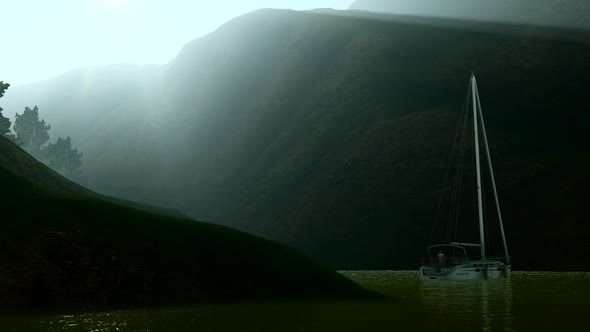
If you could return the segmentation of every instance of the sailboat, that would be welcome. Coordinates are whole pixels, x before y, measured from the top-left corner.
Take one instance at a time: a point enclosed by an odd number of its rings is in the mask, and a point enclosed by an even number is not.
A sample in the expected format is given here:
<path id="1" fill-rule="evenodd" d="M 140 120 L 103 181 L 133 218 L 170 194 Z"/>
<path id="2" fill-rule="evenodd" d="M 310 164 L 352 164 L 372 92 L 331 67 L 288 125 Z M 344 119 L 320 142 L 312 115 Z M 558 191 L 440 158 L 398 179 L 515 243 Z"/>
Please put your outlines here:
<path id="1" fill-rule="evenodd" d="M 427 255 L 424 259 L 419 271 L 421 278 L 425 280 L 479 280 L 508 278 L 511 270 L 511 261 L 506 240 L 501 212 L 492 164 L 479 95 L 476 77 L 472 72 L 470 80 L 462 118 L 465 124 L 469 123 L 468 115 L 472 114 L 473 120 L 472 129 L 475 160 L 475 190 L 477 198 L 477 216 L 479 235 L 479 243 L 475 241 L 468 242 L 450 241 L 446 243 L 430 245 L 427 249 Z M 483 145 L 486 157 L 495 206 L 504 254 L 503 256 L 489 256 L 486 252 L 486 228 L 484 224 L 484 202 L 482 188 L 482 178 L 480 144 L 480 134 L 483 139 Z M 469 132 L 464 125 L 465 133 Z M 457 160 L 464 161 L 464 157 Z M 455 203 L 460 200 L 456 198 Z M 456 228 L 459 223 L 455 223 Z M 472 255 L 475 250 L 476 255 Z"/>

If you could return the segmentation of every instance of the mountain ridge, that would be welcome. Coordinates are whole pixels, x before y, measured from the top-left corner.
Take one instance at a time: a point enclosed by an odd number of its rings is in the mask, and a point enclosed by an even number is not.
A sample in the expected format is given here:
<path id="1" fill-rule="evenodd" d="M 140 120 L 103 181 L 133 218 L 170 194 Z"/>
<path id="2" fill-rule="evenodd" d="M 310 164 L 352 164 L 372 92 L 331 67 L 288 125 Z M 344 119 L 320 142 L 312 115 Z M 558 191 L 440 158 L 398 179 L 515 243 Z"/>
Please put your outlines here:
<path id="1" fill-rule="evenodd" d="M 176 208 L 199 219 L 222 223 L 294 246 L 329 265 L 341 268 L 415 268 L 426 246 L 460 108 L 470 71 L 477 71 L 488 132 L 505 209 L 509 242 L 514 247 L 515 267 L 523 269 L 584 269 L 589 255 L 578 237 L 587 234 L 582 221 L 582 197 L 577 185 L 588 181 L 578 166 L 588 160 L 587 136 L 581 125 L 589 120 L 582 110 L 583 92 L 575 86 L 587 81 L 589 36 L 583 31 L 350 12 L 340 14 L 263 10 L 235 19 L 212 34 L 190 43 L 170 65 L 160 82 L 162 97 L 154 108 L 133 107 L 152 118 L 118 123 L 112 134 L 97 137 L 92 148 L 85 149 L 93 189 L 116 196 Z M 531 229 L 550 227 L 555 222 L 555 235 L 539 233 L 529 245 Z M 577 254 L 566 261 L 553 260 L 565 248 Z M 568 206 L 567 214 L 557 214 L 561 206 Z M 559 237 L 572 239 L 563 248 Z M 539 205 L 547 206 L 548 212 L 533 208 Z"/>
<path id="2" fill-rule="evenodd" d="M 476 0 L 421 0 L 417 1 L 405 0 L 356 0 L 349 8 L 353 10 L 365 10 L 407 15 L 449 18 L 456 19 L 479 20 L 501 23 L 510 23 L 536 25 L 545 25 L 554 27 L 590 29 L 590 25 L 585 18 L 590 10 L 588 3 L 583 0 L 498 0 L 494 1 Z"/>

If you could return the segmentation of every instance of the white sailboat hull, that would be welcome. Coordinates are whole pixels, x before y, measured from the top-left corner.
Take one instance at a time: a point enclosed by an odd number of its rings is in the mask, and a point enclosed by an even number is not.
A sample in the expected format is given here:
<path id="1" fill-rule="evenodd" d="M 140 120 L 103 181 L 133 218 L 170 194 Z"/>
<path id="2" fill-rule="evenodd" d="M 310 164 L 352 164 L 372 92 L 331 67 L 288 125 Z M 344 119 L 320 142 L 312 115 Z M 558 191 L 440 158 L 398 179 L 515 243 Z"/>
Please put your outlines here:
<path id="1" fill-rule="evenodd" d="M 476 280 L 499 279 L 510 278 L 511 266 L 499 261 L 476 261 L 465 264 L 458 265 L 451 267 L 445 267 L 439 268 L 431 266 L 422 266 L 419 271 L 420 275 L 423 280 Z"/>

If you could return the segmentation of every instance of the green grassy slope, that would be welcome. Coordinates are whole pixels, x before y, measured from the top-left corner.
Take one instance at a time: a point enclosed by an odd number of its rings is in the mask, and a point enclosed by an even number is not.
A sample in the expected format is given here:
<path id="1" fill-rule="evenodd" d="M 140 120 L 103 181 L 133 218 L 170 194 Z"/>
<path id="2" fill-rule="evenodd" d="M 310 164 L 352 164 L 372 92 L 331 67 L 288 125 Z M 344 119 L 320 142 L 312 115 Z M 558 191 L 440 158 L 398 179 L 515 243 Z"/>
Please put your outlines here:
<path id="1" fill-rule="evenodd" d="M 0 137 L 0 205 L 2 212 L 0 228 L 0 307 L 16 309 L 21 308 L 53 306 L 96 305 L 102 306 L 192 302 L 196 301 L 285 298 L 316 298 L 360 296 L 367 293 L 345 278 L 317 264 L 289 248 L 221 226 L 153 214 L 108 202 L 88 195 L 86 190 L 65 180 L 32 158 L 6 139 Z"/>
<path id="2" fill-rule="evenodd" d="M 123 114 L 97 135 L 91 146 L 84 150 L 92 189 L 114 195 L 177 208 L 202 220 L 221 223 L 292 245 L 337 268 L 415 268 L 427 243 L 470 71 L 477 72 L 509 238 L 517 268 L 540 269 L 588 269 L 590 252 L 584 239 L 590 235 L 584 209 L 589 178 L 584 169 L 590 157 L 586 124 L 590 121 L 584 88 L 590 81 L 590 34 L 581 31 L 404 17 L 364 13 L 327 11 L 305 12 L 262 10 L 234 19 L 211 34 L 188 44 L 162 75 L 156 111 L 145 117 Z"/>

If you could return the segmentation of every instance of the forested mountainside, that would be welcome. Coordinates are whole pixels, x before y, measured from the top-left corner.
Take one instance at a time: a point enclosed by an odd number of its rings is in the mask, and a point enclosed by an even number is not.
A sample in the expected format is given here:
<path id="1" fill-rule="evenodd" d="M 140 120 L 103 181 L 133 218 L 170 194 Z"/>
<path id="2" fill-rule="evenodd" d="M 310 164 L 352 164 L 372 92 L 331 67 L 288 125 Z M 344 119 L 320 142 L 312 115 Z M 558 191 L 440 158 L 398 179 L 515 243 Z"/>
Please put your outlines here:
<path id="1" fill-rule="evenodd" d="M 110 195 L 176 208 L 201 220 L 228 225 L 294 246 L 336 268 L 415 268 L 427 245 L 470 72 L 476 71 L 504 210 L 509 243 L 513 250 L 515 269 L 587 269 L 590 253 L 585 241 L 590 234 L 583 207 L 590 178 L 583 170 L 590 156 L 586 126 L 589 120 L 584 89 L 590 68 L 590 33 L 539 27 L 404 17 L 359 12 L 262 10 L 234 19 L 209 35 L 191 42 L 168 64 L 147 100 L 107 96 L 91 107 L 105 121 L 80 125 L 81 131 L 97 133 L 81 145 L 90 188 Z M 13 105 L 37 104 L 55 128 L 78 124 L 49 118 L 61 108 L 76 112 L 76 107 L 49 94 L 39 99 L 28 98 L 28 89 L 44 89 L 50 82 L 15 88 L 3 106 L 10 114 Z M 103 94 L 108 85 L 96 86 L 85 94 Z"/>
<path id="2" fill-rule="evenodd" d="M 587 18 L 590 4 L 587 0 L 496 0 L 492 1 L 482 0 L 356 0 L 349 8 L 356 9 L 407 15 L 441 17 L 470 20 L 485 20 L 500 23 L 514 23 L 590 29 L 590 23 Z"/>
<path id="3" fill-rule="evenodd" d="M 36 307 L 47 308 L 93 306 L 134 305 L 194 302 L 220 300 L 295 298 L 322 298 L 372 296 L 347 279 L 319 265 L 293 250 L 271 242 L 221 226 L 155 214 L 127 207 L 102 199 L 89 191 L 72 183 L 44 166 L 8 140 L 0 137 L 0 205 L 3 215 L 0 224 L 0 308 L 14 310 Z"/>

